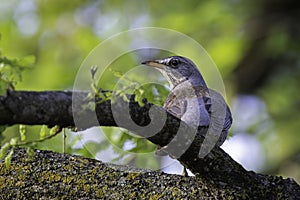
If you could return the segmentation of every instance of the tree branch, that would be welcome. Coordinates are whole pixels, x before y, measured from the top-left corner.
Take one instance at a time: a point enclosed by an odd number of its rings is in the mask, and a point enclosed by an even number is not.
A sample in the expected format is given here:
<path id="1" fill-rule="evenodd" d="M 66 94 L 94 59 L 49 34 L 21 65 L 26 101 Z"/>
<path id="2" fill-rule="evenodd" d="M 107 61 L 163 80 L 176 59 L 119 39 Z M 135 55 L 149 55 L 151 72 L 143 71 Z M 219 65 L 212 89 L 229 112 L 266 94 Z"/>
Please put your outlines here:
<path id="1" fill-rule="evenodd" d="M 178 138 L 175 138 L 179 128 L 188 133 L 191 127 L 173 116 L 167 113 L 161 108 L 145 101 L 143 107 L 134 101 L 134 95 L 128 96 L 130 101 L 129 106 L 130 120 L 124 120 L 123 110 L 128 107 L 128 103 L 121 98 L 118 98 L 113 105 L 110 100 L 95 99 L 95 111 L 85 106 L 94 101 L 86 97 L 88 93 L 80 92 L 73 93 L 69 91 L 30 92 L 20 91 L 9 92 L 6 96 L 0 96 L 0 125 L 27 124 L 32 125 L 45 124 L 49 126 L 58 125 L 62 127 L 71 127 L 75 126 L 80 129 L 84 129 L 94 126 L 117 126 L 122 127 L 134 132 L 139 135 L 143 136 L 155 144 L 162 146 L 169 144 L 172 139 L 177 139 L 179 145 L 191 136 L 182 135 Z M 300 195 L 300 188 L 298 184 L 291 179 L 284 179 L 281 177 L 257 174 L 251 171 L 247 171 L 220 148 L 215 148 L 206 156 L 202 159 L 197 156 L 207 131 L 207 127 L 199 127 L 194 139 L 189 147 L 178 159 L 180 162 L 194 173 L 200 176 L 205 180 L 220 185 L 230 185 L 230 188 L 242 188 L 250 191 L 252 197 L 258 196 L 268 198 L 272 197 L 277 198 L 278 194 L 287 195 L 293 194 Z M 149 133 L 143 131 L 143 127 L 147 127 L 151 123 L 155 127 L 160 120 L 156 120 L 152 117 L 154 112 L 156 116 L 162 116 L 166 115 L 166 121 L 161 129 L 154 135 L 149 135 Z M 114 114 L 113 109 L 116 109 L 120 115 L 119 117 Z M 96 114 L 97 120 L 90 119 Z M 132 126 L 131 121 L 133 120 L 137 126 Z M 80 121 L 73 116 L 80 116 Z M 121 121 L 116 122 L 116 118 Z"/>

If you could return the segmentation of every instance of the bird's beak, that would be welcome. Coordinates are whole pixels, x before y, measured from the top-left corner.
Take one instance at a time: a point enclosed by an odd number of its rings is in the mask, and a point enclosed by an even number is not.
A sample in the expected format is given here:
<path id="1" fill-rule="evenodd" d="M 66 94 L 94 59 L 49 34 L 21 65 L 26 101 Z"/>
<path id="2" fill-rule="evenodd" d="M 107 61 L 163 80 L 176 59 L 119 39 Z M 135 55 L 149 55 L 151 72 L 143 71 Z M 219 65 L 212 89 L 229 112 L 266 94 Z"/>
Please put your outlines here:
<path id="1" fill-rule="evenodd" d="M 165 65 L 160 63 L 158 60 L 154 60 L 152 61 L 145 61 L 140 64 L 142 64 L 152 67 L 158 68 L 161 69 L 165 67 Z"/>

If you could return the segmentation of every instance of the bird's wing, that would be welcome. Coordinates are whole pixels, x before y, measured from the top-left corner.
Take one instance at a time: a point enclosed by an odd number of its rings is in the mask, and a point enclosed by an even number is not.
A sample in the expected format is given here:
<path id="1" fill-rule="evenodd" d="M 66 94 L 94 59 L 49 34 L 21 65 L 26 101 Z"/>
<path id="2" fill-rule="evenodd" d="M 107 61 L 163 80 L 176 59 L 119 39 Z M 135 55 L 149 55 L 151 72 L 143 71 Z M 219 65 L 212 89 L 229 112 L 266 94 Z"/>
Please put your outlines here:
<path id="1" fill-rule="evenodd" d="M 208 109 L 210 114 L 213 121 L 213 122 L 217 123 L 221 128 L 222 125 L 222 130 L 228 132 L 228 130 L 231 126 L 232 122 L 232 118 L 230 110 L 223 97 L 222 96 L 222 95 L 215 91 L 210 89 L 209 91 L 211 99 L 210 100 L 210 104 L 208 105 Z"/>
<path id="2" fill-rule="evenodd" d="M 208 105 L 209 112 L 211 121 L 208 132 L 206 136 L 207 141 L 208 145 L 210 143 L 216 144 L 217 146 L 221 146 L 224 142 L 226 139 L 228 133 L 228 129 L 231 127 L 232 121 L 231 112 L 222 95 L 215 91 L 210 89 L 209 91 L 210 95 L 210 102 Z"/>
<path id="3" fill-rule="evenodd" d="M 177 117 L 190 124 L 205 126 L 208 126 L 210 121 L 209 116 L 208 109 L 210 105 L 210 99 L 208 89 L 201 86 L 195 86 L 191 87 L 186 85 L 185 87 L 181 87 L 175 88 L 169 93 L 168 97 L 165 102 L 164 107 L 168 112 Z"/>
<path id="4" fill-rule="evenodd" d="M 187 105 L 186 107 L 187 101 L 185 99 L 179 98 L 171 91 L 168 96 L 165 102 L 164 107 L 169 113 L 175 116 L 180 119 L 186 111 Z"/>
<path id="5" fill-rule="evenodd" d="M 228 131 L 232 124 L 232 120 L 233 121 L 231 112 L 228 106 L 227 105 L 226 111 L 227 109 L 225 123 L 224 124 L 224 128 L 223 129 L 227 131 Z"/>
<path id="6" fill-rule="evenodd" d="M 191 99 L 197 97 L 197 105 L 199 109 L 201 115 L 199 124 L 204 126 L 211 121 L 216 128 L 220 129 L 227 134 L 228 131 L 231 126 L 232 122 L 232 118 L 230 110 L 223 97 L 217 92 L 213 90 L 209 90 L 202 86 L 194 86 L 190 88 L 178 88 L 177 91 L 175 87 L 170 93 L 168 97 L 165 102 L 164 107 L 167 111 L 178 118 L 183 120 L 188 123 L 193 122 L 194 119 L 190 119 L 192 115 L 192 113 L 190 117 L 188 112 L 192 111 L 187 107 L 191 103 Z M 208 113 L 210 119 L 207 119 L 207 113 Z"/>

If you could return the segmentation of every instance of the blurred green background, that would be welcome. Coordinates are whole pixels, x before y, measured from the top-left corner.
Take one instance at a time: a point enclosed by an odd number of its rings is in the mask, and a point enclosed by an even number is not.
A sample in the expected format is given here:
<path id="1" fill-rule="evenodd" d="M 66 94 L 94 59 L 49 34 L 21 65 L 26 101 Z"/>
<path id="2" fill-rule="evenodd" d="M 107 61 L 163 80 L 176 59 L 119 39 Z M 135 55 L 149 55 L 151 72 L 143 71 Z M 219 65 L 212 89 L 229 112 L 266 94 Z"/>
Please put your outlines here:
<path id="1" fill-rule="evenodd" d="M 234 124 L 231 130 L 231 136 L 223 146 L 225 150 L 248 169 L 259 172 L 292 177 L 300 183 L 300 97 L 299 93 L 300 81 L 300 7 L 299 2 L 292 0 L 283 1 L 275 0 L 248 0 L 242 1 L 238 0 L 220 1 L 222 0 L 202 1 L 193 0 L 185 1 L 148 1 L 128 0 L 96 1 L 88 0 L 84 1 L 32 0 L 0 0 L 0 47 L 2 55 L 12 58 L 21 58 L 28 55 L 34 55 L 36 59 L 35 67 L 29 70 L 24 71 L 22 81 L 16 85 L 16 90 L 31 90 L 35 91 L 50 90 L 63 90 L 72 89 L 76 73 L 84 59 L 96 45 L 113 35 L 129 29 L 148 26 L 169 28 L 183 33 L 193 38 L 203 46 L 212 58 L 218 67 L 225 83 L 227 100 L 233 111 L 234 119 Z M 67 143 L 67 153 L 78 153 L 88 156 L 95 156 L 75 145 L 78 141 L 78 137 L 67 131 L 68 136 Z M 50 141 L 37 145 L 38 148 L 61 151 L 62 136 L 60 135 Z M 2 143 L 18 134 L 18 126 L 14 126 L 7 129 L 3 134 Z M 149 99 L 159 104 L 163 102 L 160 96 L 166 96 L 167 92 L 164 88 L 158 88 L 158 97 L 154 97 L 149 94 L 145 94 Z M 149 144 L 141 139 L 135 139 L 129 146 L 153 149 Z M 27 127 L 28 139 L 38 137 L 40 126 Z M 90 142 L 96 152 L 109 146 L 109 142 Z M 130 66 L 135 61 L 128 58 L 124 58 L 113 64 L 115 71 L 123 62 Z M 116 144 L 122 145 L 130 139 L 127 133 L 116 139 Z M 146 165 L 159 165 L 155 161 L 151 163 L 141 160 Z M 117 130 L 106 128 L 106 135 Z"/>

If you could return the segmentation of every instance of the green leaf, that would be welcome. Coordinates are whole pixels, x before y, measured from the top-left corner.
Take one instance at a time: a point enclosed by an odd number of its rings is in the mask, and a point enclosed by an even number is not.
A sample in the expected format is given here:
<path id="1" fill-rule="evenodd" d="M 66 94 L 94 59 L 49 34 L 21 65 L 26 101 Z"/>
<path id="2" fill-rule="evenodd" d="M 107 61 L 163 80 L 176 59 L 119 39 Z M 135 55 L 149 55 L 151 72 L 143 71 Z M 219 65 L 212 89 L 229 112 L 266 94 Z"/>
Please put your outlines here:
<path id="1" fill-rule="evenodd" d="M 7 143 L 4 143 L 4 146 L 3 144 L 0 150 L 0 159 L 3 159 L 5 156 L 10 147 L 11 147 L 9 142 L 5 142 Z"/>
<path id="2" fill-rule="evenodd" d="M 5 131 L 8 126 L 2 125 L 4 126 L 0 126 L 0 134 Z"/>
<path id="3" fill-rule="evenodd" d="M 2 126 L 0 126 L 0 140 L 1 142 L 4 138 L 3 132 L 5 131 L 8 126 L 4 125 Z M 0 87 L 1 88 L 1 85 Z M 1 92 L 1 89 L 0 90 Z"/>
<path id="4" fill-rule="evenodd" d="M 31 55 L 20 59 L 11 59 L 4 56 L 0 56 L 0 94 L 4 93 L 6 89 L 14 89 L 14 86 L 22 80 L 22 74 L 23 70 L 27 69 L 32 67 L 35 61 L 35 57 Z"/>
<path id="5" fill-rule="evenodd" d="M 24 68 L 29 68 L 33 67 L 33 64 L 34 66 L 36 60 L 35 56 L 31 55 L 29 55 L 27 56 L 22 58 L 16 61 L 16 63 L 19 67 Z"/>
<path id="6" fill-rule="evenodd" d="M 29 159 L 32 159 L 35 153 L 33 148 L 31 147 L 27 147 L 26 151 Z"/>
<path id="7" fill-rule="evenodd" d="M 135 101 L 138 102 L 138 103 L 140 107 L 144 106 L 144 101 L 143 103 L 144 95 L 143 97 L 144 91 L 144 89 L 140 88 L 136 90 L 135 93 Z"/>
<path id="8" fill-rule="evenodd" d="M 11 163 L 12 157 L 14 151 L 12 148 L 6 157 L 5 158 L 5 162 L 4 160 L 6 167 L 9 167 Z"/>
<path id="9" fill-rule="evenodd" d="M 20 138 L 15 137 L 13 138 L 11 138 L 10 141 L 10 145 L 12 146 L 16 146 L 18 142 L 18 139 Z"/>
<path id="10" fill-rule="evenodd" d="M 26 139 L 26 125 L 19 125 L 19 130 L 21 141 L 25 141 Z"/>
<path id="11" fill-rule="evenodd" d="M 39 135 L 40 135 L 40 139 L 44 139 L 46 137 L 47 133 L 47 128 L 44 124 L 41 128 Z"/>
<path id="12" fill-rule="evenodd" d="M 114 69 L 109 68 L 110 71 L 112 72 L 114 76 L 120 78 L 124 76 L 124 74 L 122 72 L 114 70 Z"/>
<path id="13" fill-rule="evenodd" d="M 52 135 L 56 134 L 61 131 L 61 128 L 60 127 L 56 125 L 55 127 L 54 125 L 54 127 L 50 129 L 50 135 Z"/>

